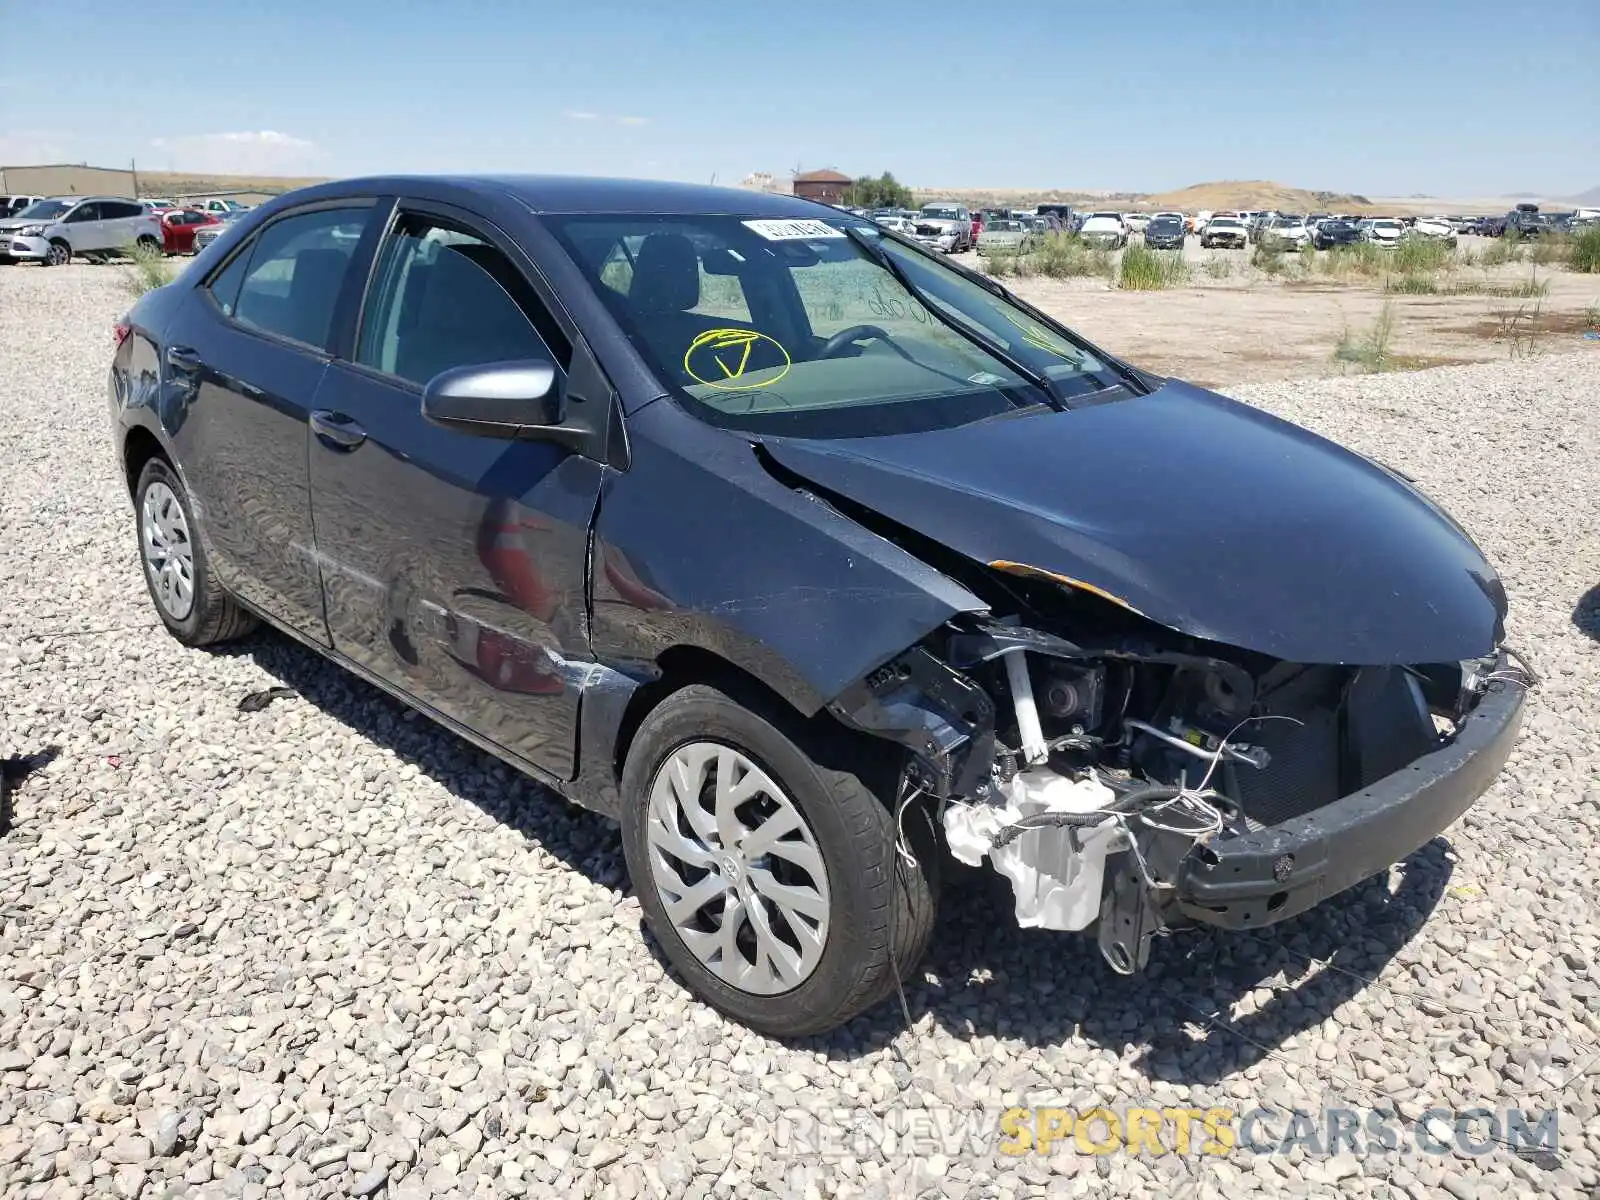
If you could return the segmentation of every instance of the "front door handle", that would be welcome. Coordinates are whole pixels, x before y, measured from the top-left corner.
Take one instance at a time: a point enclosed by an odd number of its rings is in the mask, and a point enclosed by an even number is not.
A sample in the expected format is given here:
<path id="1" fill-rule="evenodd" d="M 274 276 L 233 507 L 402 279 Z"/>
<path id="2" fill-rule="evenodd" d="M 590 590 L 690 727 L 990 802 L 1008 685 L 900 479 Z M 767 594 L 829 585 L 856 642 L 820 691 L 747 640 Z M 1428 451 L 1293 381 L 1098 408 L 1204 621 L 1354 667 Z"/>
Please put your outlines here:
<path id="1" fill-rule="evenodd" d="M 165 359 L 168 365 L 176 370 L 193 373 L 202 370 L 203 363 L 197 351 L 189 347 L 173 345 L 166 348 Z"/>
<path id="2" fill-rule="evenodd" d="M 311 429 L 324 444 L 335 450 L 350 451 L 358 447 L 366 440 L 367 434 L 352 418 L 342 413 L 323 410 L 311 412 L 309 420 Z"/>

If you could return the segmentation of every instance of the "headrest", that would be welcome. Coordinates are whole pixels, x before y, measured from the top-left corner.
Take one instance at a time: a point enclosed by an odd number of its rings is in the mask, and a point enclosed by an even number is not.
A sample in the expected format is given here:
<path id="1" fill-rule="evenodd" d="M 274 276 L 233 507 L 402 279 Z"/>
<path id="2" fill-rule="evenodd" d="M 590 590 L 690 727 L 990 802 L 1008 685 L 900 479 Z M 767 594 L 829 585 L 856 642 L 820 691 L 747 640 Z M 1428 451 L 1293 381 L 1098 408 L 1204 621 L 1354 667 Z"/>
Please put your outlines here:
<path id="1" fill-rule="evenodd" d="M 684 235 L 658 231 L 645 237 L 635 261 L 629 293 L 630 304 L 642 314 L 682 312 L 694 308 L 700 301 L 699 259 L 692 241 Z"/>

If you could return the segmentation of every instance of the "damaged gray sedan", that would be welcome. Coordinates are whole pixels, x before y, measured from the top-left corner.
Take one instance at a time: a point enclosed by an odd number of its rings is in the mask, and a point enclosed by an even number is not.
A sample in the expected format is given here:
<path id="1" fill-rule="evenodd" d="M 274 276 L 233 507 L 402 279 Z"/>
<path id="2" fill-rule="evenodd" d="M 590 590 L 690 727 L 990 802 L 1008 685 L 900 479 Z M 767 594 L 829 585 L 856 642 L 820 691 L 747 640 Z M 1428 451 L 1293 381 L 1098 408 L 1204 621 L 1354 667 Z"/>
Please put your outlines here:
<path id="1" fill-rule="evenodd" d="M 694 993 L 752 1028 L 783 1037 L 826 1031 L 885 998 L 928 948 L 945 856 L 991 867 L 1010 879 L 1018 924 L 1090 936 L 1117 972 L 1144 968 L 1154 936 L 1202 924 L 1252 930 L 1298 914 L 1403 858 L 1447 827 L 1488 787 L 1512 750 L 1530 675 L 1503 646 L 1504 588 L 1472 539 L 1408 480 L 1379 464 L 1233 400 L 1120 363 L 988 279 L 864 220 L 791 198 L 668 184 L 534 178 L 375 178 L 284 195 L 238 223 L 176 283 L 145 297 L 119 326 L 110 402 L 153 602 L 174 636 L 194 646 L 240 635 L 261 617 L 581 804 L 619 818 L 632 883 L 661 950 Z"/>

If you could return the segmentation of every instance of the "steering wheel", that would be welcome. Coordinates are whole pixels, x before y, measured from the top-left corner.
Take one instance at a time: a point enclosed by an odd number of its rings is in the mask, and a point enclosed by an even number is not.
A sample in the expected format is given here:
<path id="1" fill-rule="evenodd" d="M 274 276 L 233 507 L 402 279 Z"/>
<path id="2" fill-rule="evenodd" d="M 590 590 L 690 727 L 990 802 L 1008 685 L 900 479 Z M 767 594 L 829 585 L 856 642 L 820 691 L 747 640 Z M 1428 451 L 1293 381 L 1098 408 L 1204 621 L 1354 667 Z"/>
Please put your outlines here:
<path id="1" fill-rule="evenodd" d="M 859 341 L 871 339 L 883 340 L 893 346 L 893 340 L 883 328 L 869 324 L 858 324 L 841 330 L 830 337 L 818 353 L 818 357 L 824 359 L 835 357 L 847 346 Z"/>

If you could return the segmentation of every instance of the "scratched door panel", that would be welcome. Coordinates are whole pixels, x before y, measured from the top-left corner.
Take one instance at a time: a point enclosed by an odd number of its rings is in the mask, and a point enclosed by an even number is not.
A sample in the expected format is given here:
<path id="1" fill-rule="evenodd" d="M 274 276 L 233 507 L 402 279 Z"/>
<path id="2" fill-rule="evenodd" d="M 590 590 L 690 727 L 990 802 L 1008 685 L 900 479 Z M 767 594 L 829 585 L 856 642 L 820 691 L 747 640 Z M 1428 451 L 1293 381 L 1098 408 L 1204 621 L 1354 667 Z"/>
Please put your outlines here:
<path id="1" fill-rule="evenodd" d="M 317 410 L 338 413 L 367 434 L 361 445 L 346 450 L 313 436 L 310 460 L 314 521 L 328 620 L 335 648 L 427 703 L 560 778 L 572 775 L 578 699 L 589 659 L 585 599 L 588 525 L 600 487 L 600 466 L 548 443 L 507 441 L 449 431 L 422 419 L 418 391 L 338 362 L 330 367 L 317 396 Z"/>

